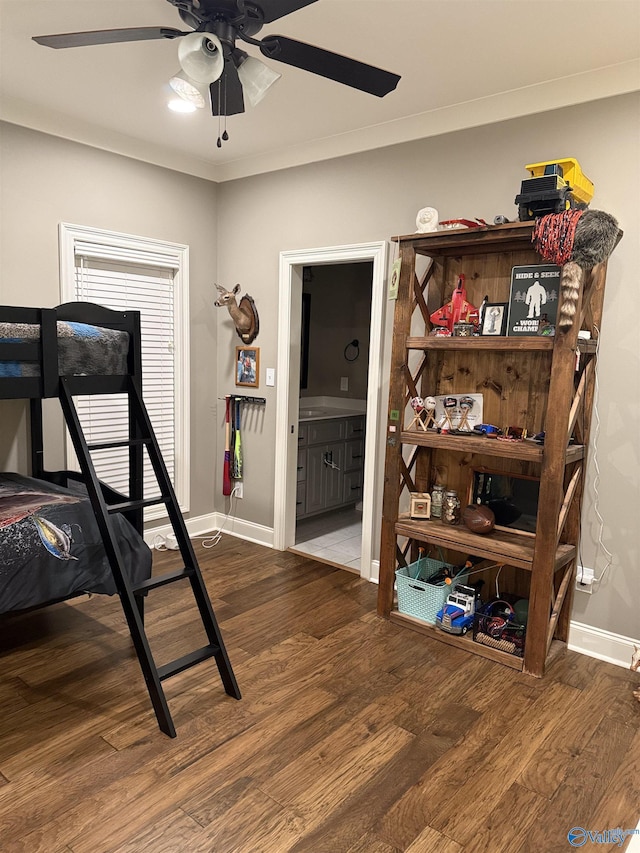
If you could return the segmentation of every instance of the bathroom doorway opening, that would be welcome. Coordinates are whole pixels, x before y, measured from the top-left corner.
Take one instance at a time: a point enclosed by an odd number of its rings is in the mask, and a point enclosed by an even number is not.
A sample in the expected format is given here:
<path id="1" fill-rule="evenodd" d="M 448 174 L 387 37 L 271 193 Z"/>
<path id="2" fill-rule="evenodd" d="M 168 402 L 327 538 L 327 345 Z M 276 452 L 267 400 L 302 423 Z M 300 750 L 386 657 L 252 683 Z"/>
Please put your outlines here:
<path id="1" fill-rule="evenodd" d="M 365 455 L 365 436 L 373 265 L 371 260 L 307 266 L 303 268 L 301 351 L 295 543 L 290 550 L 359 573 L 361 568 L 363 491 Z M 340 440 L 326 444 L 326 435 L 341 435 Z M 325 461 L 329 452 L 332 456 L 331 464 Z"/>
<path id="2" fill-rule="evenodd" d="M 352 555 L 356 542 L 350 542 L 342 560 L 334 562 L 359 571 L 363 578 L 376 579 L 378 569 L 378 537 L 374 514 L 378 481 L 376 469 L 376 452 L 380 437 L 382 330 L 386 275 L 387 243 L 382 242 L 280 253 L 279 336 L 275 464 L 276 474 L 274 497 L 274 547 L 283 550 L 296 547 L 296 520 L 299 419 L 300 399 L 312 400 L 324 397 L 341 404 L 350 415 L 357 414 L 350 407 L 356 401 L 364 418 L 365 430 L 362 499 L 351 508 L 353 528 L 347 530 L 344 539 L 358 540 L 361 553 Z M 317 386 L 300 389 L 303 299 L 305 271 L 311 269 L 319 279 L 326 279 L 332 272 L 319 268 L 334 267 L 336 275 L 359 263 L 367 273 L 369 298 L 366 328 L 358 335 L 348 333 L 352 326 L 324 331 L 334 342 L 333 350 L 339 349 L 335 374 L 329 372 L 330 387 Z M 350 365 L 357 348 L 368 355 L 364 380 L 359 371 L 352 375 L 340 365 Z M 335 395 L 311 392 L 333 391 L 336 380 L 339 387 Z M 339 390 L 346 375 L 349 380 L 346 390 Z M 310 377 L 313 372 L 311 341 L 310 337 Z M 329 514 L 323 513 L 326 523 L 332 523 Z M 307 409 L 317 411 L 320 407 L 307 405 Z M 349 393 L 361 395 L 350 399 Z M 336 510 L 336 522 L 341 512 Z M 311 524 L 313 518 L 303 519 Z M 352 345 L 358 339 L 358 348 Z M 327 351 L 323 343 L 320 349 Z"/>

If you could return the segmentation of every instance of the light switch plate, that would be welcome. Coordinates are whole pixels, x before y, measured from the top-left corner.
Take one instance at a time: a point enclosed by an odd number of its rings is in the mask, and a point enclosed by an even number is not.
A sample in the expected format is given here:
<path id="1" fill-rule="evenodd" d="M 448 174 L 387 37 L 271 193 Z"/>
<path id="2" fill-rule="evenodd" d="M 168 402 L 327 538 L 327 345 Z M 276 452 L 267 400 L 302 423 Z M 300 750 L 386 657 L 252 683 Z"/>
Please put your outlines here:
<path id="1" fill-rule="evenodd" d="M 275 386 L 275 368 L 266 368 L 266 386 Z"/>

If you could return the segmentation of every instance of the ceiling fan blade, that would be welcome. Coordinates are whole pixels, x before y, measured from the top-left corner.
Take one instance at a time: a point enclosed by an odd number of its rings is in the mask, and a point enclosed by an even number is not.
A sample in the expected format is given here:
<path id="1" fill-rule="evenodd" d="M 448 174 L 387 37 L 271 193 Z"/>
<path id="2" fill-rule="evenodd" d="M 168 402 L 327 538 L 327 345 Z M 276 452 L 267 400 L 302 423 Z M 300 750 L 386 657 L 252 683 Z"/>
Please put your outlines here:
<path id="1" fill-rule="evenodd" d="M 289 14 L 313 3 L 317 2 L 317 0 L 253 0 L 253 4 L 259 7 L 262 11 L 264 18 L 264 23 L 270 23 Z"/>
<path id="2" fill-rule="evenodd" d="M 278 35 L 264 38 L 259 49 L 267 57 L 302 69 L 377 96 L 382 97 L 395 89 L 401 76 L 324 49 Z"/>
<path id="3" fill-rule="evenodd" d="M 232 59 L 226 56 L 223 73 L 218 80 L 210 84 L 210 90 L 212 110 L 212 115 L 231 116 L 245 112 L 243 92 L 237 69 Z"/>
<path id="4" fill-rule="evenodd" d="M 163 27 L 140 27 L 136 28 L 116 29 L 38 36 L 31 39 L 39 44 L 56 49 L 135 41 L 161 39 L 161 38 L 172 39 L 189 34 L 176 29 Z"/>

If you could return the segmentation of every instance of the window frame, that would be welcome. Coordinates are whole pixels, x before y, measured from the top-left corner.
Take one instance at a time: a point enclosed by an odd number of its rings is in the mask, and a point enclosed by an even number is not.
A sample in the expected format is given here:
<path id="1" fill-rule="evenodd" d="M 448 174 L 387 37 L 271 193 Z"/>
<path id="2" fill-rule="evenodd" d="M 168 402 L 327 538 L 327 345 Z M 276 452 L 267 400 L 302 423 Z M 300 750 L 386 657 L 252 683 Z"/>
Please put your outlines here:
<path id="1" fill-rule="evenodd" d="M 189 249 L 188 245 L 62 222 L 59 227 L 60 271 L 61 303 L 78 301 L 76 295 L 76 265 L 77 249 L 83 244 L 90 244 L 97 249 L 95 256 L 103 262 L 136 263 L 149 267 L 173 268 L 175 353 L 174 374 L 174 487 L 181 512 L 188 512 L 190 503 L 190 370 L 188 325 L 189 315 Z M 165 507 L 145 508 L 145 522 L 167 517 Z M 74 449 L 68 432 L 65 427 L 67 465 L 77 464 Z M 144 367 L 143 363 L 143 393 L 144 397 Z"/>

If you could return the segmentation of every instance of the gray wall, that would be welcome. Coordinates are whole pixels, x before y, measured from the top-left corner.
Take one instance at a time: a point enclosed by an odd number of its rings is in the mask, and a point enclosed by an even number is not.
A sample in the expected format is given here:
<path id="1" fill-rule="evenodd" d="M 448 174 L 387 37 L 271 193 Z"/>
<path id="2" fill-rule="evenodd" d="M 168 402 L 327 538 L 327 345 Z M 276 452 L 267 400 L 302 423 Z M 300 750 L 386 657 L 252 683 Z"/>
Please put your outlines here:
<path id="1" fill-rule="evenodd" d="M 640 96 L 632 94 L 274 173 L 226 183 L 219 187 L 220 216 L 218 236 L 220 281 L 248 283 L 261 311 L 260 343 L 263 366 L 275 366 L 277 346 L 276 329 L 279 252 L 388 239 L 393 235 L 414 232 L 417 209 L 434 205 L 442 219 L 482 217 L 491 222 L 496 213 L 516 217 L 514 202 L 527 163 L 568 156 L 576 157 L 597 189 L 592 206 L 615 214 L 626 234 L 610 260 L 599 368 L 600 377 L 598 459 L 600 470 L 599 507 L 604 520 L 603 539 L 616 558 L 597 594 L 577 594 L 573 615 L 576 620 L 619 634 L 638 637 L 639 496 L 638 491 L 638 460 L 640 451 L 637 322 L 628 322 L 637 298 L 637 271 L 640 267 L 638 114 Z M 267 403 L 264 420 L 254 434 L 245 434 L 245 497 L 240 510 L 244 518 L 269 526 L 273 525 L 273 495 L 263 485 L 274 481 L 275 389 L 263 388 Z M 599 525 L 594 511 L 595 473 L 592 454 L 587 483 L 583 521 L 582 558 L 585 564 L 601 571 L 607 561 L 597 547 Z M 227 382 L 231 371 L 229 348 L 233 341 L 229 329 L 220 328 L 218 348 L 219 382 Z M 392 320 L 388 309 L 385 324 L 385 365 L 389 363 Z M 385 412 L 387 387 L 379 389 Z M 376 515 L 380 516 L 380 495 Z"/>
<path id="2" fill-rule="evenodd" d="M 245 497 L 238 505 L 238 517 L 269 527 L 273 525 L 275 389 L 264 386 L 264 370 L 276 366 L 279 252 L 375 241 L 414 231 L 416 210 L 428 205 L 438 208 L 441 218 L 515 216 L 513 201 L 524 175 L 524 164 L 562 156 L 575 156 L 597 188 L 592 206 L 616 214 L 626 235 L 610 260 L 599 364 L 598 498 L 605 544 L 614 553 L 614 564 L 594 596 L 576 595 L 573 619 L 619 634 L 638 637 L 639 494 L 640 404 L 638 337 L 635 306 L 640 255 L 638 123 L 640 96 L 632 94 L 348 157 L 231 182 L 216 187 L 199 180 L 5 124 L 2 130 L 2 216 L 1 300 L 10 304 L 53 305 L 58 301 L 57 222 L 62 220 L 183 242 L 191 245 L 192 389 L 192 516 L 227 508 L 221 492 L 222 409 L 216 398 L 233 391 L 235 347 L 239 342 L 227 312 L 211 310 L 213 281 L 232 287 L 237 282 L 254 297 L 260 313 L 261 372 L 259 394 L 267 399 L 266 408 L 244 429 Z M 593 507 L 596 485 L 592 453 L 585 496 L 582 545 L 582 561 L 600 572 L 606 561 L 598 548 L 599 524 Z M 3 403 L 0 468 L 26 458 L 12 436 L 23 409 Z M 384 365 L 389 364 L 392 318 L 386 305 Z M 385 411 L 388 389 L 386 379 L 378 391 Z"/>
<path id="3" fill-rule="evenodd" d="M 372 263 L 352 263 L 311 267 L 311 280 L 303 284 L 303 290 L 311 295 L 308 388 L 300 392 L 302 397 L 330 396 L 366 400 L 367 389 L 372 282 L 373 268 Z M 352 361 L 345 360 L 345 348 L 354 339 L 359 340 L 359 354 L 357 358 L 355 348 L 349 347 L 346 354 Z M 340 391 L 340 379 L 345 376 L 348 381 L 348 391 Z"/>
<path id="4" fill-rule="evenodd" d="M 215 372 L 217 315 L 212 305 L 216 263 L 216 186 L 209 182 L 5 123 L 0 125 L 1 158 L 0 163 L 0 303 L 43 307 L 59 305 L 58 223 L 62 221 L 190 245 L 191 387 L 191 516 L 198 516 L 213 511 L 216 442 L 211 439 L 217 432 Z M 26 443 L 23 430 L 25 405 L 21 402 L 0 402 L 0 470 L 27 470 Z M 64 466 L 62 428 L 56 401 L 47 401 L 47 467 Z"/>

